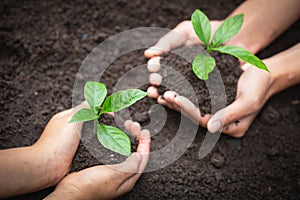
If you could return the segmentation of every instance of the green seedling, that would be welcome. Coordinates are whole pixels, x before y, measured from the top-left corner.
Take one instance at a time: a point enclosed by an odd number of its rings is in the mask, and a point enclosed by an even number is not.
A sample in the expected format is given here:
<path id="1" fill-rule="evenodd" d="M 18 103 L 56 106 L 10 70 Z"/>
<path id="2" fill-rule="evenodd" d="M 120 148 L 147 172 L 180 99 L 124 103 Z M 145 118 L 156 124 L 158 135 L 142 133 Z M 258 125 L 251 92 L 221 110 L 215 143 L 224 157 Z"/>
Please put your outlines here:
<path id="1" fill-rule="evenodd" d="M 207 55 L 200 54 L 195 57 L 192 64 L 192 68 L 194 73 L 202 80 L 208 80 L 208 74 L 213 71 L 216 65 L 215 59 L 208 54 L 212 51 L 216 51 L 222 53 L 231 55 L 261 69 L 269 72 L 267 66 L 257 57 L 250 52 L 245 49 L 236 46 L 222 45 L 222 44 L 230 39 L 235 35 L 236 35 L 242 26 L 244 17 L 244 14 L 239 14 L 228 18 L 218 27 L 211 40 L 211 25 L 209 20 L 207 16 L 201 11 L 198 9 L 193 12 L 191 19 L 193 27 L 196 34 L 200 40 L 204 43 L 206 50 Z"/>
<path id="2" fill-rule="evenodd" d="M 90 109 L 86 108 L 83 108 L 73 115 L 69 123 L 76 122 L 82 122 L 89 121 L 93 120 L 97 127 L 97 137 L 100 143 L 106 148 L 123 155 L 129 156 L 131 152 L 131 148 L 130 141 L 129 137 L 121 130 L 115 127 L 102 124 L 99 124 L 98 121 L 102 114 L 110 112 L 117 112 L 125 108 L 130 106 L 147 95 L 147 93 L 141 90 L 137 89 L 129 89 L 116 92 L 109 96 L 105 99 L 107 95 L 107 89 L 104 83 L 98 82 L 86 82 L 84 89 L 84 96 L 90 107 Z M 100 110 L 101 105 L 102 105 L 102 109 Z"/>

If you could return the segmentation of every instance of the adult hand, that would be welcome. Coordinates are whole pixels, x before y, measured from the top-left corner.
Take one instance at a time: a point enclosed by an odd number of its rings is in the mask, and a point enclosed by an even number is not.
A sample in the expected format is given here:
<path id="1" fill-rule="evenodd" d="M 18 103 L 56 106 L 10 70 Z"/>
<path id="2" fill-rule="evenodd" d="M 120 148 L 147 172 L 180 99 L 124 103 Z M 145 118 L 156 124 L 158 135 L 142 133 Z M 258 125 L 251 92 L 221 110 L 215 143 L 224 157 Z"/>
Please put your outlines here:
<path id="1" fill-rule="evenodd" d="M 66 175 L 69 170 L 69 167 L 77 149 L 80 139 L 82 123 L 69 123 L 69 121 L 75 112 L 84 107 L 88 107 L 89 106 L 83 103 L 76 107 L 56 114 L 50 119 L 40 138 L 35 144 L 31 146 L 8 149 L 0 151 L 0 198 L 28 193 L 36 191 L 55 185 Z"/>
<path id="2" fill-rule="evenodd" d="M 137 153 L 133 153 L 127 160 L 120 164 L 104 166 L 97 166 L 73 173 L 65 177 L 57 186 L 54 192 L 45 199 L 70 199 L 74 200 L 79 199 L 112 199 L 130 191 L 138 180 L 145 168 L 149 158 L 150 144 L 151 140 L 149 130 L 141 130 L 140 126 L 137 122 L 127 121 L 125 123 L 126 128 L 133 134 L 137 136 L 139 143 L 137 149 Z"/>
<path id="3" fill-rule="evenodd" d="M 300 62 L 298 58 L 300 51 L 300 42 L 294 46 L 286 50 L 267 59 L 263 60 L 270 70 L 270 74 L 249 64 L 245 64 L 241 67 L 244 71 L 239 80 L 237 90 L 236 100 L 225 108 L 219 111 L 212 116 L 208 123 L 208 129 L 213 133 L 219 130 L 224 126 L 223 132 L 235 137 L 241 137 L 243 136 L 254 119 L 268 99 L 273 95 L 283 90 L 300 82 Z"/>
<path id="4" fill-rule="evenodd" d="M 272 84 L 272 81 L 270 73 L 265 72 L 255 67 L 248 64 L 246 64 L 241 67 L 245 70 L 238 82 L 236 99 L 233 103 L 217 112 L 212 116 L 208 114 L 201 118 L 200 112 L 193 103 L 186 98 L 170 91 L 164 93 L 163 98 L 159 97 L 158 102 L 170 108 L 181 112 L 194 121 L 198 121 L 201 126 L 207 127 L 210 132 L 213 133 L 221 131 L 234 137 L 242 137 L 245 133 L 259 111 L 272 94 L 270 89 Z"/>
<path id="5" fill-rule="evenodd" d="M 197 45 L 201 44 L 201 42 L 194 31 L 191 21 L 184 21 L 179 24 L 171 31 L 161 38 L 158 41 L 154 46 L 146 50 L 143 54 L 148 58 L 150 58 L 148 62 L 147 67 L 150 73 L 149 78 L 151 85 L 148 89 L 148 96 L 152 98 L 157 98 L 158 103 L 165 105 L 172 109 L 180 111 L 185 115 L 198 123 L 205 128 L 210 116 L 209 114 L 202 116 L 200 110 L 190 101 L 188 99 L 173 92 L 169 91 L 164 94 L 160 96 L 159 95 L 157 88 L 162 82 L 162 76 L 158 72 L 160 68 L 160 56 L 164 53 L 181 46 L 186 46 Z M 211 21 L 212 30 L 213 34 L 222 22 L 223 21 Z M 176 95 L 176 103 L 173 101 Z"/>
<path id="6" fill-rule="evenodd" d="M 263 60 L 271 71 L 271 73 L 268 73 L 257 68 L 249 64 L 245 64 L 241 67 L 244 71 L 239 80 L 237 90 L 236 100 L 231 104 L 225 108 L 219 111 L 212 116 L 208 115 L 201 117 L 199 109 L 198 111 L 193 103 L 186 98 L 178 95 L 174 92 L 169 91 L 158 97 L 158 102 L 171 108 L 181 112 L 201 125 L 208 128 L 209 131 L 213 133 L 217 131 L 221 131 L 234 137 L 242 137 L 248 129 L 255 117 L 268 99 L 274 94 L 300 82 L 300 64 L 297 56 L 300 52 L 300 45 L 298 44 L 293 47 L 270 58 Z M 148 89 L 154 91 L 153 87 Z M 283 71 L 283 65 L 285 68 Z"/>

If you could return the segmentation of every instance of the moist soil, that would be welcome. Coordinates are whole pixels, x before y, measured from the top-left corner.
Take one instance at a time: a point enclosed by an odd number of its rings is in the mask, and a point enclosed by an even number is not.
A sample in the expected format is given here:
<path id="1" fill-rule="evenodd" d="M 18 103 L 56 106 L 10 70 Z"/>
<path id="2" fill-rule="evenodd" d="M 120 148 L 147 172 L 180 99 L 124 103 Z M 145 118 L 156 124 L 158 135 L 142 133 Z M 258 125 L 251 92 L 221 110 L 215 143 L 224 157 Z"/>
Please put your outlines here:
<path id="1" fill-rule="evenodd" d="M 127 1 L 120 0 L 95 2 L 78 0 L 70 2 L 0 1 L 0 59 L 1 73 L 0 148 L 2 149 L 32 145 L 36 142 L 50 118 L 56 113 L 72 106 L 71 96 L 76 74 L 84 58 L 95 46 L 110 36 L 132 28 L 152 26 L 172 28 L 181 21 L 189 18 L 195 8 L 200 8 L 212 19 L 222 19 L 242 2 L 241 0 L 196 1 L 191 2 L 177 1 L 143 1 L 139 0 Z M 300 199 L 300 158 L 299 145 L 300 141 L 299 86 L 295 86 L 274 96 L 267 102 L 242 139 L 236 139 L 222 135 L 213 150 L 204 158 L 200 160 L 198 153 L 207 131 L 200 126 L 192 143 L 177 160 L 164 168 L 143 174 L 132 191 L 118 199 L 293 199 Z M 167 145 L 175 138 L 182 120 L 191 128 L 193 124 L 176 112 L 166 108 L 158 107 L 153 99 L 145 98 L 128 109 L 131 117 L 150 129 L 152 136 L 151 152 L 157 151 Z M 118 163 L 126 158 L 101 147 L 90 126 L 86 123 L 87 130 L 83 134 L 83 140 L 80 144 L 71 166 L 71 172 L 104 163 L 86 147 L 92 146 L 93 151 L 100 153 L 106 164 Z M 201 81 L 192 73 L 190 63 L 174 54 L 166 54 L 162 60 L 163 67 L 160 72 L 164 75 L 164 84 L 170 76 L 166 67 L 171 67 L 183 74 L 192 86 L 198 98 L 198 104 L 202 112 L 211 113 L 210 97 L 205 82 Z M 108 86 L 110 94 L 119 77 L 136 66 L 146 64 L 147 60 L 143 56 L 143 48 L 121 56 L 111 64 L 100 80 Z M 225 85 L 226 105 L 234 100 L 237 80 L 241 73 L 236 60 L 229 56 L 214 54 Z M 270 56 L 296 44 L 299 40 L 298 32 L 300 25 L 299 21 L 258 56 L 263 58 Z M 42 199 L 55 188 L 48 188 L 44 190 L 10 199 Z M 152 114 L 156 107 L 166 116 L 166 123 L 159 129 L 149 125 L 161 124 Z M 110 116 L 105 116 L 100 122 L 116 125 Z M 136 79 L 147 79 L 148 73 L 145 68 L 143 73 Z M 170 147 L 174 153 L 180 152 L 181 145 Z M 185 94 L 184 88 L 176 87 L 178 94 Z M 189 137 L 187 130 L 185 137 L 180 138 L 183 144 Z M 133 152 L 136 147 L 136 141 L 132 136 Z M 145 89 L 149 86 L 145 84 L 140 89 Z M 148 168 L 156 166 L 150 162 Z M 163 91 L 169 87 L 159 89 Z"/>

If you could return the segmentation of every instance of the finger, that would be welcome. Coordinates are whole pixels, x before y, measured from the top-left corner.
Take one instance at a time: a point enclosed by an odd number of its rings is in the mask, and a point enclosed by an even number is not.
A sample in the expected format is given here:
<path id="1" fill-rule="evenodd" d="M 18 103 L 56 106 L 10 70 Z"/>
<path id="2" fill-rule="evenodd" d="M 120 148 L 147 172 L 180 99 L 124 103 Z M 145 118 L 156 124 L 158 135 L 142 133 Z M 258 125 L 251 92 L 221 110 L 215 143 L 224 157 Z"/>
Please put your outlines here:
<path id="1" fill-rule="evenodd" d="M 130 131 L 130 127 L 133 122 L 132 120 L 126 120 L 124 123 L 124 125 L 127 131 Z"/>
<path id="2" fill-rule="evenodd" d="M 184 114 L 189 118 L 195 122 L 195 123 L 199 123 L 202 127 L 206 127 L 207 125 L 208 120 L 210 119 L 211 115 L 207 114 L 205 115 L 201 115 L 200 109 L 196 107 L 193 102 L 191 102 L 188 98 L 181 96 L 176 96 L 176 98 L 174 98 L 174 103 L 178 105 L 183 113 Z"/>
<path id="3" fill-rule="evenodd" d="M 222 131 L 225 134 L 229 135 L 233 137 L 239 138 L 244 136 L 249 127 L 255 118 L 256 116 L 256 114 L 253 114 L 246 117 L 234 122 L 235 123 L 229 124 L 230 125 L 224 127 Z"/>
<path id="4" fill-rule="evenodd" d="M 145 129 L 143 130 L 142 130 L 140 135 L 138 137 L 139 145 L 138 143 L 137 152 L 140 153 L 143 157 L 143 159 L 142 164 L 144 163 L 145 165 L 145 161 L 147 163 L 149 157 L 150 147 L 151 139 L 149 130 Z M 141 166 L 142 167 L 143 165 L 141 165 Z"/>
<path id="5" fill-rule="evenodd" d="M 252 109 L 250 109 L 254 106 L 252 105 L 246 101 L 242 101 L 244 100 L 242 98 L 238 98 L 238 99 L 228 106 L 226 108 L 222 109 L 214 114 L 208 122 L 208 130 L 212 133 L 214 133 L 221 130 L 223 126 L 226 126 L 233 123 L 238 120 L 243 118 L 253 113 Z"/>
<path id="6" fill-rule="evenodd" d="M 157 99 L 159 95 L 158 89 L 156 87 L 152 86 L 151 86 L 147 89 L 148 97 L 152 98 Z"/>
<path id="7" fill-rule="evenodd" d="M 247 63 L 243 62 L 245 61 L 240 61 L 241 67 L 243 71 L 246 71 L 249 67 L 253 66 L 251 64 Z"/>
<path id="8" fill-rule="evenodd" d="M 176 26 L 175 28 L 159 39 L 157 43 L 152 47 L 148 49 L 144 52 L 145 57 L 150 58 L 156 56 L 162 55 L 164 53 L 169 51 L 182 45 L 184 45 L 187 40 L 187 38 L 184 34 L 184 29 L 185 29 L 187 24 L 183 24 L 186 22 L 183 22 Z"/>
<path id="9" fill-rule="evenodd" d="M 160 65 L 160 61 L 161 57 L 157 56 L 154 57 L 151 58 L 151 60 L 150 58 L 147 64 L 147 68 L 149 72 L 154 73 L 158 72 L 161 66 Z"/>
<path id="10" fill-rule="evenodd" d="M 132 154 L 123 162 L 118 164 L 107 166 L 114 169 L 114 176 L 120 180 L 120 185 L 122 185 L 125 181 L 139 172 L 139 168 L 142 160 L 143 158 L 141 154 L 136 152 Z"/>
<path id="11" fill-rule="evenodd" d="M 132 122 L 129 127 L 129 131 L 132 132 L 130 133 L 136 136 L 140 135 L 141 129 L 141 127 L 139 123 L 137 122 Z"/>
<path id="12" fill-rule="evenodd" d="M 148 78 L 151 85 L 157 86 L 161 85 L 162 81 L 162 76 L 160 74 L 156 73 L 151 73 Z"/>
<path id="13" fill-rule="evenodd" d="M 87 102 L 88 101 L 84 101 L 78 105 L 74 107 L 60 112 L 55 115 L 60 118 L 62 117 L 65 117 L 69 115 L 72 116 L 82 108 L 89 108 L 89 106 Z"/>
<path id="14" fill-rule="evenodd" d="M 162 105 L 166 106 L 171 109 L 174 109 L 173 105 L 167 102 L 161 94 L 157 99 L 157 102 Z"/>
<path id="15" fill-rule="evenodd" d="M 142 155 L 142 160 L 139 169 L 138 173 L 128 179 L 120 186 L 119 190 L 126 191 L 124 192 L 129 192 L 133 187 L 138 179 L 139 179 L 147 164 L 149 159 L 150 151 L 150 146 L 151 140 L 150 133 L 149 131 L 145 129 L 146 130 L 142 130 L 140 136 L 138 137 L 139 141 L 139 144 L 136 151 Z"/>
<path id="16" fill-rule="evenodd" d="M 166 91 L 163 95 L 164 100 L 170 105 L 171 105 L 172 109 L 177 110 L 175 111 L 181 112 L 181 110 L 180 106 L 178 106 L 175 102 L 175 97 L 179 95 L 176 92 L 172 91 Z"/>

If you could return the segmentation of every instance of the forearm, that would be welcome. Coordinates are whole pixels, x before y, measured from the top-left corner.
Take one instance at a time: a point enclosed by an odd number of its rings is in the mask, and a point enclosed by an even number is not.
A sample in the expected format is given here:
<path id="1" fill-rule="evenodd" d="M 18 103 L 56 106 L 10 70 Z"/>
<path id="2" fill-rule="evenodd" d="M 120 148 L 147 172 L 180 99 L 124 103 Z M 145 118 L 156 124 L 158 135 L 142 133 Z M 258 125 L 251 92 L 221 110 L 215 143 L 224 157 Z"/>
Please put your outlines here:
<path id="1" fill-rule="evenodd" d="M 63 176 L 59 174 L 60 170 L 57 170 L 57 173 L 53 170 L 55 161 L 47 158 L 49 158 L 49 156 L 38 149 L 32 146 L 30 147 L 26 147 L 3 150 L 0 153 L 0 171 L 1 175 L 0 184 L 0 198 L 18 195 L 27 193 L 39 190 L 50 186 L 55 184 L 58 176 Z"/>
<path id="2" fill-rule="evenodd" d="M 78 189 L 74 187 L 57 187 L 53 192 L 43 199 L 46 200 L 62 200 L 60 199 L 69 200 L 82 200 L 86 199 L 85 197 L 81 195 L 79 197 Z"/>
<path id="3" fill-rule="evenodd" d="M 76 151 L 80 140 L 80 134 L 82 126 L 82 123 L 68 123 L 72 116 L 75 110 L 71 109 L 54 115 L 44 130 L 39 140 L 33 145 L 29 147 L 14 148 L 0 151 L 0 198 L 3 197 L 13 196 L 37 191 L 56 184 L 64 177 L 69 170 L 69 166 Z"/>
<path id="4" fill-rule="evenodd" d="M 254 54 L 261 50 L 268 45 L 275 39 L 283 32 L 300 17 L 300 0 L 248 0 L 242 4 L 230 14 L 230 16 L 242 13 L 244 14 L 244 23 L 241 29 L 238 34 L 226 43 L 237 46 L 240 46 L 249 50 Z"/>
<path id="5" fill-rule="evenodd" d="M 300 83 L 300 62 L 299 58 L 300 52 L 300 43 L 298 43 L 298 44 L 284 51 L 269 58 L 265 61 L 269 68 L 271 72 L 272 81 L 271 85 L 270 90 L 268 93 L 269 97 L 287 88 Z"/>

